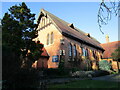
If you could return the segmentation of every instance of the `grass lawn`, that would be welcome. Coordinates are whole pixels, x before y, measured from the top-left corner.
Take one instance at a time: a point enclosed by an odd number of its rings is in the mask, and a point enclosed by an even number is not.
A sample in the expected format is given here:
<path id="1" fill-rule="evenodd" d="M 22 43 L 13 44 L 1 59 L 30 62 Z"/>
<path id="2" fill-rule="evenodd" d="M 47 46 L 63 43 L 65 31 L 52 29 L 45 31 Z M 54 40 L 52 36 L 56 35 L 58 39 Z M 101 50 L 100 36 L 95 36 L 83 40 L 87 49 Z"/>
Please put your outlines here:
<path id="1" fill-rule="evenodd" d="M 78 80 L 80 81 L 75 81 L 63 84 L 60 84 L 48 85 L 48 88 L 55 88 L 53 89 L 58 88 L 120 88 L 119 84 L 120 86 L 120 83 L 116 82 L 105 81 L 93 80 Z"/>

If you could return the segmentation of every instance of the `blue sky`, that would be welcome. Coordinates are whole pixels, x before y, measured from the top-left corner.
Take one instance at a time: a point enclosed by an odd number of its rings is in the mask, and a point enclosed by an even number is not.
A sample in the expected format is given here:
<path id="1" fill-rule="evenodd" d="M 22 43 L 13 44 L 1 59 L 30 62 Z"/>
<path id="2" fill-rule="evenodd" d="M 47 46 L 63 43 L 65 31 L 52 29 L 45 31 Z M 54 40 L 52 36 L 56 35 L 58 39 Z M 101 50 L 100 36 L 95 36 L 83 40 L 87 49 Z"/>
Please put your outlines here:
<path id="1" fill-rule="evenodd" d="M 104 34 L 101 33 L 98 26 L 97 19 L 97 15 L 99 7 L 99 2 L 26 2 L 27 6 L 31 9 L 32 13 L 35 13 L 36 15 L 36 19 L 37 19 L 40 12 L 40 9 L 43 8 L 53 14 L 66 21 L 70 23 L 73 23 L 74 25 L 74 26 L 87 33 L 89 33 L 101 43 L 105 43 L 105 35 L 108 34 L 110 38 L 111 43 L 113 41 L 117 41 L 118 39 L 118 18 L 113 15 L 111 21 L 109 21 L 108 25 L 104 26 L 102 26 L 102 32 L 103 30 Z M 16 4 L 18 5 L 21 2 L 2 2 L 2 14 L 0 16 L 1 19 L 2 17 L 6 11 L 7 12 L 8 12 L 8 8 Z M 0 4 L 1 6 L 1 2 Z"/>

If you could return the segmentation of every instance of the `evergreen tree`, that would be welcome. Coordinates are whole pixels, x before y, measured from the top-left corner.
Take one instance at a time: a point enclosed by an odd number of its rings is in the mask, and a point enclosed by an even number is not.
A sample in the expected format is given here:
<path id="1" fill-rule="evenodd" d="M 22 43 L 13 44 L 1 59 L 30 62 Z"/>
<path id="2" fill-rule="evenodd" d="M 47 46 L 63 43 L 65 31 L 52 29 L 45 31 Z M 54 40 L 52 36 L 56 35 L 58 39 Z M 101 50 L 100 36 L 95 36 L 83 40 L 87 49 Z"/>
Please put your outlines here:
<path id="1" fill-rule="evenodd" d="M 117 60 L 118 59 L 120 59 L 120 47 L 118 47 L 111 55 L 113 58 Z"/>
<path id="2" fill-rule="evenodd" d="M 3 45 L 7 46 L 12 49 L 12 51 L 16 53 L 16 55 L 17 53 L 19 57 L 21 54 L 23 58 L 26 58 L 27 56 L 28 61 L 35 62 L 33 61 L 37 60 L 42 52 L 42 50 L 41 50 L 43 46 L 42 44 L 35 43 L 31 40 L 37 37 L 37 31 L 35 30 L 35 26 L 34 22 L 35 18 L 35 14 L 32 14 L 30 10 L 29 8 L 28 10 L 28 8 L 24 2 L 18 6 L 17 5 L 10 7 L 9 12 L 11 13 L 9 14 L 10 13 L 5 13 L 5 14 L 2 20 L 2 28 L 3 36 L 2 34 L 3 38 Z M 29 55 L 28 53 L 29 50 Z"/>
<path id="3" fill-rule="evenodd" d="M 34 23 L 35 18 L 35 14 L 32 14 L 30 10 L 26 5 L 23 1 L 23 3 L 19 5 L 17 5 L 10 7 L 9 12 L 5 13 L 5 14 L 1 21 L 2 25 L 2 55 L 3 75 L 3 80 L 11 81 L 9 82 L 13 85 L 12 80 L 14 81 L 14 84 L 17 83 L 15 77 L 20 75 L 21 66 L 29 71 L 34 61 L 39 59 L 42 52 L 43 45 L 39 42 L 35 43 L 34 41 L 31 41 L 38 36 L 37 33 L 38 33 L 35 28 L 37 26 Z M 30 76 L 27 74 L 26 72 L 26 76 Z M 15 73 L 20 73 L 16 75 Z M 24 77 L 21 79 L 25 79 Z M 23 82 L 19 83 L 22 84 Z M 6 87 L 8 87 L 9 86 L 4 86 Z M 25 76 L 24 73 L 23 76 Z M 29 82 L 28 80 L 27 84 Z M 29 79 L 32 80 L 34 79 Z M 4 83 L 2 84 L 4 85 Z"/>

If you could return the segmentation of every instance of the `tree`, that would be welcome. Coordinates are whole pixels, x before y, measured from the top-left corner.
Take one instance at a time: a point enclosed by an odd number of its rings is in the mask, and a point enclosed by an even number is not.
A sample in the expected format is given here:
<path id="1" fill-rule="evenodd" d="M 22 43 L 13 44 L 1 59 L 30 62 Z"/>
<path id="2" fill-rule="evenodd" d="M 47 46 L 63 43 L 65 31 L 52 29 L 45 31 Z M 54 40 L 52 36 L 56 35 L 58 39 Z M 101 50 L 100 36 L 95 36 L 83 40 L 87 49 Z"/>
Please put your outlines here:
<path id="1" fill-rule="evenodd" d="M 100 6 L 98 12 L 98 22 L 99 28 L 103 35 L 105 33 L 101 30 L 102 26 L 103 25 L 107 25 L 108 23 L 111 19 L 112 14 L 116 16 L 120 17 L 119 11 L 120 9 L 120 1 L 118 0 L 109 0 L 109 2 L 105 1 L 106 0 L 101 0 Z"/>
<path id="2" fill-rule="evenodd" d="M 39 40 L 36 44 L 34 41 L 31 41 L 38 36 L 37 31 L 35 29 L 36 25 L 34 23 L 35 18 L 35 14 L 32 14 L 30 10 L 23 1 L 21 4 L 10 7 L 9 12 L 5 13 L 5 14 L 1 22 L 2 24 L 2 54 L 3 76 L 3 80 L 7 80 L 9 81 L 14 79 L 15 78 L 14 75 L 16 76 L 15 73 L 20 71 L 21 69 L 21 65 L 24 69 L 25 67 L 28 71 L 31 68 L 32 64 L 35 60 L 38 60 L 42 52 L 43 45 L 41 44 L 40 44 Z"/>
<path id="3" fill-rule="evenodd" d="M 111 55 L 115 60 L 118 59 L 120 59 L 120 47 L 118 47 Z"/>
<path id="4" fill-rule="evenodd" d="M 114 60 L 117 61 L 118 72 L 120 72 L 119 69 L 120 69 L 119 65 L 120 59 L 120 47 L 118 47 L 111 55 Z"/>
<path id="5" fill-rule="evenodd" d="M 35 30 L 35 26 L 34 22 L 35 18 L 35 14 L 30 13 L 30 9 L 28 9 L 28 8 L 24 2 L 18 6 L 17 5 L 10 7 L 9 11 L 11 13 L 9 14 L 10 13 L 5 13 L 5 14 L 2 20 L 2 24 L 3 38 L 3 45 L 6 45 L 13 49 L 12 50 L 18 54 L 18 56 L 22 55 L 24 59 L 26 57 L 34 61 L 31 62 L 33 62 L 37 59 L 38 59 L 41 53 L 42 53 L 42 52 L 41 48 L 42 50 L 43 45 L 39 43 L 35 43 L 31 40 L 37 37 L 38 35 L 37 36 L 37 31 Z M 29 55 L 28 53 L 29 51 Z"/>

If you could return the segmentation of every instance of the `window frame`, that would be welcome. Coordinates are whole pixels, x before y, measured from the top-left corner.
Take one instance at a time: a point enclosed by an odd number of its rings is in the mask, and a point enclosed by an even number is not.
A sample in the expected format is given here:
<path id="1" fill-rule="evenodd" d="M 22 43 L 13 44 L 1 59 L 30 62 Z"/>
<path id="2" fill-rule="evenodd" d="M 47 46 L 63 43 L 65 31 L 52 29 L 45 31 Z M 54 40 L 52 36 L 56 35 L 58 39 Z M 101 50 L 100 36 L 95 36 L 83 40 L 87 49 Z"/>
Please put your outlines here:
<path id="1" fill-rule="evenodd" d="M 69 57 L 72 57 L 72 44 L 70 42 L 68 48 L 68 53 Z"/>
<path id="2" fill-rule="evenodd" d="M 47 37 L 47 43 L 45 44 L 49 45 L 49 40 L 50 36 L 48 32 Z"/>
<path id="3" fill-rule="evenodd" d="M 73 56 L 76 57 L 77 57 L 77 52 L 76 45 L 74 45 L 73 48 Z"/>
<path id="4" fill-rule="evenodd" d="M 86 51 L 84 47 L 82 47 L 82 56 L 86 56 L 85 53 L 86 55 Z"/>
<path id="5" fill-rule="evenodd" d="M 51 35 L 50 39 L 51 37 L 50 43 L 53 44 L 54 40 L 54 34 L 55 33 L 51 32 Z"/>

